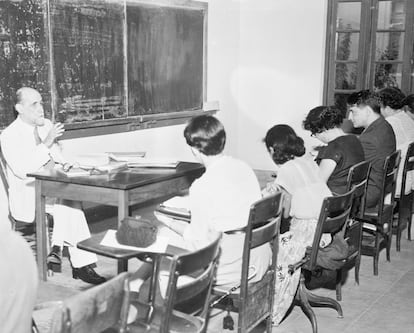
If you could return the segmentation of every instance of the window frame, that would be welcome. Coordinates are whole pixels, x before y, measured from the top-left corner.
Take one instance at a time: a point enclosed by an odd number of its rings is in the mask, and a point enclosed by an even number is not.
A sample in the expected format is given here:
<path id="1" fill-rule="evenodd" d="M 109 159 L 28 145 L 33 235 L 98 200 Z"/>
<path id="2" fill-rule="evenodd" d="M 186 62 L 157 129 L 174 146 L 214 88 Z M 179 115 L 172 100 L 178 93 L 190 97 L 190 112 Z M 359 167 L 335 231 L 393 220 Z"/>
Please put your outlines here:
<path id="1" fill-rule="evenodd" d="M 392 60 L 384 61 L 384 63 L 401 63 L 402 67 L 401 90 L 406 93 L 414 93 L 414 47 L 410 46 L 414 43 L 414 2 L 409 0 L 405 0 L 405 26 L 404 30 L 382 29 L 377 29 L 377 25 L 379 5 L 383 0 L 333 0 L 328 2 L 328 9 L 325 57 L 324 85 L 323 90 L 323 100 L 325 104 L 335 104 L 335 94 L 349 94 L 356 91 L 364 89 L 373 89 L 375 77 L 375 65 L 379 62 L 375 58 L 376 32 L 404 31 L 404 47 L 402 60 Z M 338 3 L 361 3 L 360 24 L 358 50 L 358 59 L 354 61 L 345 60 L 341 61 L 336 60 L 336 40 L 338 32 L 358 32 L 358 30 L 337 30 L 336 26 Z M 337 89 L 335 80 L 336 70 L 336 64 L 341 62 L 346 63 L 357 63 L 357 80 L 355 89 Z"/>

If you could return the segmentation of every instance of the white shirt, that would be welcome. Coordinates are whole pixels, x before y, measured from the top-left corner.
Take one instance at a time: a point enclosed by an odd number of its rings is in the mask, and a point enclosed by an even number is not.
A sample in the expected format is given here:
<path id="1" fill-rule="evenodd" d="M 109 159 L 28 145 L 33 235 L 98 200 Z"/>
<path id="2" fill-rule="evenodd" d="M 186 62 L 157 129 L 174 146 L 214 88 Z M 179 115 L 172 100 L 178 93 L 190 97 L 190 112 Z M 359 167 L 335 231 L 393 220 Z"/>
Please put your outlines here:
<path id="1" fill-rule="evenodd" d="M 194 181 L 189 190 L 189 197 L 191 216 L 191 222 L 185 230 L 183 235 L 185 240 L 192 244 L 194 248 L 199 248 L 210 240 L 208 235 L 215 231 L 223 232 L 243 227 L 247 225 L 250 207 L 253 203 L 261 198 L 261 193 L 258 181 L 252 169 L 244 162 L 228 156 L 222 156 L 207 167 L 206 172 L 198 179 Z M 234 235 L 224 235 L 221 244 L 221 254 L 217 274 L 217 284 L 235 283 L 240 282 L 242 257 L 244 238 L 244 234 Z M 271 247 L 266 244 L 253 250 L 251 264 L 256 270 L 256 276 L 252 281 L 258 281 L 267 269 L 271 259 Z"/>
<path id="2" fill-rule="evenodd" d="M 401 160 L 398 172 L 396 191 L 396 195 L 399 197 L 401 190 L 402 175 L 406 156 L 407 152 L 408 146 L 411 142 L 414 142 L 414 121 L 406 112 L 402 111 L 393 115 L 386 117 L 386 121 L 390 123 L 394 131 L 396 139 L 396 149 L 401 151 Z M 406 194 L 408 194 L 412 187 L 414 190 L 414 178 L 412 173 L 408 173 L 406 183 Z"/>
<path id="3" fill-rule="evenodd" d="M 23 122 L 18 116 L 2 133 L 0 138 L 2 151 L 7 163 L 7 176 L 9 184 L 9 206 L 11 214 L 16 220 L 27 222 L 33 222 L 35 218 L 35 197 L 34 178 L 27 177 L 28 173 L 40 171 L 45 164 L 52 158 L 57 162 L 63 162 L 63 158 L 60 152 L 59 146 L 55 143 L 50 149 L 42 143 L 37 145 L 34 133 L 35 127 Z M 44 126 L 38 127 L 38 132 L 41 139 L 44 140 L 53 124 L 46 118 Z"/>

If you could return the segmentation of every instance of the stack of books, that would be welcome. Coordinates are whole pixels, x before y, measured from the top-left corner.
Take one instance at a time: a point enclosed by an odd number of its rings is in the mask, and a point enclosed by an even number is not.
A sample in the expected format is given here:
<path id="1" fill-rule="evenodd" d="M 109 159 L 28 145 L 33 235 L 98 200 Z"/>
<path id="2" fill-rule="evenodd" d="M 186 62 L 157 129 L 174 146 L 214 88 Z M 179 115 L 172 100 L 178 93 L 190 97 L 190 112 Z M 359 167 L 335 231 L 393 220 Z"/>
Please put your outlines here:
<path id="1" fill-rule="evenodd" d="M 136 152 L 107 152 L 109 159 L 113 161 L 120 162 L 126 162 L 128 163 L 133 162 L 138 159 L 138 160 L 143 158 L 146 154 L 146 152 L 140 151 Z"/>
<path id="2" fill-rule="evenodd" d="M 59 170 L 69 177 L 89 176 L 92 175 L 104 175 L 116 173 L 128 169 L 127 163 L 123 162 L 113 162 L 111 163 L 93 166 L 91 165 L 83 165 L 75 164 L 67 170 L 63 170 L 63 168 L 59 169 Z"/>
<path id="3" fill-rule="evenodd" d="M 190 223 L 191 219 L 191 213 L 188 207 L 189 207 L 188 196 L 176 196 L 166 201 L 158 206 L 156 210 L 157 214 L 161 214 L 173 219 L 182 221 Z"/>
<path id="4" fill-rule="evenodd" d="M 175 160 L 160 158 L 149 158 L 145 157 L 146 152 L 112 152 L 107 154 L 111 160 L 121 162 L 126 162 L 129 168 L 176 168 L 180 161 Z"/>

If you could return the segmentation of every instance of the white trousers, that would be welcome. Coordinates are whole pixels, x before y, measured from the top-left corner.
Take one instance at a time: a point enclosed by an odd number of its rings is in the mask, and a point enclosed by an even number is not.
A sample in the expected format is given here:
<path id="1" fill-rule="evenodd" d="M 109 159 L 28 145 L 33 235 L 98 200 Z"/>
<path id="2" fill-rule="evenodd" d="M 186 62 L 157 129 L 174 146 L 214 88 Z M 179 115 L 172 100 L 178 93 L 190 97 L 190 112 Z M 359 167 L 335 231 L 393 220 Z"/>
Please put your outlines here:
<path id="1" fill-rule="evenodd" d="M 66 200 L 61 200 L 53 205 L 52 212 L 54 223 L 52 239 L 52 246 L 55 245 L 63 247 L 64 245 L 68 246 L 71 262 L 73 267 L 76 268 L 82 267 L 96 262 L 97 258 L 96 254 L 86 251 L 81 250 L 76 247 L 77 243 L 91 236 L 84 213 L 81 208 L 81 203 L 76 201 Z"/>

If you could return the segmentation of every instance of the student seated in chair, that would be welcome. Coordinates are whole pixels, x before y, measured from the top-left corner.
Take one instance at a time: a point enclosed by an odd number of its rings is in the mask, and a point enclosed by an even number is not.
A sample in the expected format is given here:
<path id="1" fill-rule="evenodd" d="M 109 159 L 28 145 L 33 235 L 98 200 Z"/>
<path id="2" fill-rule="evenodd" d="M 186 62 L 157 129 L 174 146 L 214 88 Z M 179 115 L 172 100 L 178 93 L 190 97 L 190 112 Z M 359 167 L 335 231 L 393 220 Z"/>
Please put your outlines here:
<path id="1" fill-rule="evenodd" d="M 364 152 L 361 143 L 355 135 L 349 134 L 345 134 L 341 127 L 344 117 L 340 109 L 334 106 L 319 106 L 310 110 L 303 123 L 304 128 L 310 131 L 312 135 L 326 145 L 319 152 L 316 158 L 316 162 L 318 163 L 323 179 L 325 179 L 330 190 L 335 194 L 342 194 L 346 193 L 347 187 L 347 181 L 349 170 L 352 166 L 360 162 L 364 161 Z"/>
<path id="2" fill-rule="evenodd" d="M 350 111 L 349 116 L 351 120 L 356 128 L 363 127 L 364 130 L 359 137 L 365 154 L 365 160 L 371 162 L 371 170 L 369 178 L 366 199 L 366 211 L 375 211 L 377 206 L 381 191 L 381 185 L 383 174 L 383 168 L 386 157 L 396 150 L 396 141 L 394 132 L 392 127 L 384 118 L 381 114 L 381 100 L 379 94 L 366 90 L 362 90 L 349 96 L 347 102 L 350 107 Z"/>
<path id="3" fill-rule="evenodd" d="M 191 223 L 181 224 L 176 223 L 172 219 L 162 218 L 162 222 L 181 236 L 182 246 L 190 250 L 200 248 L 212 240 L 208 235 L 213 235 L 217 232 L 223 232 L 223 237 L 221 243 L 221 251 L 216 278 L 216 285 L 228 285 L 235 286 L 240 284 L 244 238 L 244 233 L 227 235 L 226 231 L 242 228 L 247 225 L 250 205 L 261 198 L 260 186 L 253 170 L 244 162 L 223 153 L 226 140 L 225 129 L 219 120 L 209 115 L 202 115 L 192 119 L 184 130 L 184 136 L 196 159 L 206 167 L 205 173 L 198 179 L 194 181 L 189 190 L 189 202 L 191 214 Z M 259 281 L 267 270 L 271 261 L 271 248 L 266 244 L 253 250 L 250 264 L 252 269 L 252 281 Z"/>
<path id="4" fill-rule="evenodd" d="M 2 132 L 0 140 L 2 149 L 7 165 L 7 176 L 9 184 L 9 204 L 11 216 L 23 224 L 32 224 L 35 218 L 35 180 L 26 174 L 54 167 L 56 162 L 65 164 L 58 145 L 56 139 L 62 135 L 64 131 L 63 125 L 59 123 L 55 124 L 44 118 L 43 102 L 40 93 L 35 89 L 24 87 L 17 90 L 15 109 L 18 114 L 17 118 Z M 97 260 L 96 255 L 76 248 L 76 243 L 90 237 L 88 225 L 79 202 L 64 200 L 60 200 L 53 205 L 54 227 L 51 252 L 47 258 L 48 267 L 56 271 L 61 271 L 61 250 L 64 245 L 68 246 L 72 268 L 73 278 L 78 278 L 88 283 L 97 284 L 105 282 L 105 278 L 98 275 L 92 266 Z"/>
<path id="5" fill-rule="evenodd" d="M 288 272 L 288 266 L 302 260 L 307 247 L 312 245 L 317 221 L 324 198 L 332 195 L 324 180 L 316 163 L 305 151 L 303 138 L 298 137 L 290 126 L 281 124 L 273 127 L 268 131 L 264 140 L 270 156 L 278 168 L 276 180 L 268 184 L 263 191 L 263 196 L 282 190 L 284 194 L 284 201 L 283 208 L 285 217 L 291 216 L 290 229 L 279 236 L 279 250 L 277 260 L 277 267 L 275 287 L 275 296 L 273 312 L 273 324 L 277 325 L 281 322 L 291 305 L 298 287 L 300 275 L 300 270 L 295 271 L 292 275 Z M 331 235 L 323 235 L 320 246 L 327 246 L 331 240 Z"/>
<path id="6" fill-rule="evenodd" d="M 396 149 L 401 150 L 401 161 L 399 167 L 396 185 L 396 196 L 399 197 L 401 190 L 401 186 L 404 164 L 409 144 L 414 141 L 414 121 L 403 109 L 405 96 L 397 87 L 388 87 L 379 91 L 379 95 L 381 100 L 381 114 L 392 127 L 395 135 L 396 143 Z M 410 192 L 413 185 L 412 173 L 407 173 L 406 186 L 406 195 Z"/>

